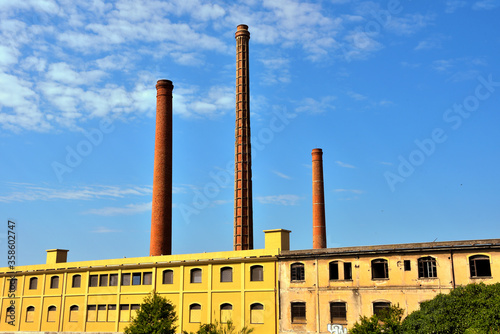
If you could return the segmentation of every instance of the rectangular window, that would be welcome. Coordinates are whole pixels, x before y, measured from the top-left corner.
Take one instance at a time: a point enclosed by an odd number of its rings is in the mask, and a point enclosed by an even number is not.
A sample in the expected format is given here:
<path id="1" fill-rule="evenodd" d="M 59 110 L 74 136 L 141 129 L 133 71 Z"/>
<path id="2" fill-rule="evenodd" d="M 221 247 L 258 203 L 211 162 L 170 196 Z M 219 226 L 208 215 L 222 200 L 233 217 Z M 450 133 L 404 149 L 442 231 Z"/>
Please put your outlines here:
<path id="1" fill-rule="evenodd" d="M 108 286 L 108 275 L 100 275 L 99 286 Z"/>
<path id="2" fill-rule="evenodd" d="M 117 286 L 118 284 L 118 274 L 110 274 L 109 286 Z"/>
<path id="3" fill-rule="evenodd" d="M 96 309 L 97 311 L 97 306 L 95 305 L 88 305 L 87 308 L 87 322 L 95 322 L 96 320 L 96 316 L 97 314 Z"/>
<path id="4" fill-rule="evenodd" d="M 106 320 L 106 305 L 98 305 L 97 310 L 97 321 L 100 322 L 105 322 Z"/>
<path id="5" fill-rule="evenodd" d="M 140 305 L 138 304 L 132 304 L 131 307 L 131 319 L 135 318 L 140 308 Z"/>
<path id="6" fill-rule="evenodd" d="M 372 271 L 372 279 L 387 279 L 389 278 L 388 271 L 388 264 L 387 260 L 383 259 L 377 259 L 372 261 L 372 267 L 371 265 Z"/>
<path id="7" fill-rule="evenodd" d="M 171 270 L 167 270 L 163 271 L 163 284 L 173 284 L 173 271 Z"/>
<path id="8" fill-rule="evenodd" d="M 143 273 L 143 285 L 151 285 L 152 283 L 152 272 L 147 272 Z"/>
<path id="9" fill-rule="evenodd" d="M 410 260 L 404 260 L 404 271 L 411 271 L 411 264 Z"/>
<path id="10" fill-rule="evenodd" d="M 345 262 L 344 265 L 344 280 L 352 280 L 352 267 L 351 262 Z"/>
<path id="11" fill-rule="evenodd" d="M 122 274 L 122 284 L 123 286 L 127 286 L 130 285 L 130 280 L 131 274 L 129 273 L 125 273 L 127 274 Z"/>
<path id="12" fill-rule="evenodd" d="M 329 264 L 330 280 L 338 280 L 339 278 L 339 272 L 338 261 L 334 261 Z"/>
<path id="13" fill-rule="evenodd" d="M 190 282 L 193 283 L 201 283 L 202 281 L 202 270 L 200 269 L 192 269 L 191 272 L 191 277 Z"/>
<path id="14" fill-rule="evenodd" d="M 232 276 L 232 268 L 226 267 L 228 268 L 222 268 L 221 271 L 221 282 L 231 282 L 233 281 Z"/>
<path id="15" fill-rule="evenodd" d="M 291 281 L 301 281 L 305 280 L 305 276 L 304 265 L 301 263 L 291 264 Z"/>
<path id="16" fill-rule="evenodd" d="M 132 276 L 132 285 L 141 285 L 141 273 L 133 273 Z"/>
<path id="17" fill-rule="evenodd" d="M 110 322 L 115 322 L 117 318 L 117 308 L 115 304 L 111 304 L 109 305 L 108 306 L 108 312 L 107 321 Z"/>
<path id="18" fill-rule="evenodd" d="M 292 323 L 305 323 L 306 321 L 306 304 L 302 302 L 298 302 L 294 303 L 291 303 L 291 317 Z"/>
<path id="19" fill-rule="evenodd" d="M 120 307 L 120 317 L 119 321 L 122 322 L 129 322 L 130 320 L 130 316 L 129 305 L 127 304 L 121 304 Z"/>
<path id="20" fill-rule="evenodd" d="M 9 292 L 13 292 L 17 290 L 17 278 L 12 278 L 7 280 L 9 280 Z"/>
<path id="21" fill-rule="evenodd" d="M 257 265 L 251 267 L 251 276 L 250 280 L 253 281 L 263 281 L 263 266 Z"/>
<path id="22" fill-rule="evenodd" d="M 97 287 L 98 285 L 98 275 L 90 275 L 89 278 L 89 286 L 92 287 Z"/>
<path id="23" fill-rule="evenodd" d="M 345 324 L 347 320 L 346 303 L 342 302 L 333 302 L 331 303 L 330 304 L 330 309 L 331 323 L 336 324 Z"/>

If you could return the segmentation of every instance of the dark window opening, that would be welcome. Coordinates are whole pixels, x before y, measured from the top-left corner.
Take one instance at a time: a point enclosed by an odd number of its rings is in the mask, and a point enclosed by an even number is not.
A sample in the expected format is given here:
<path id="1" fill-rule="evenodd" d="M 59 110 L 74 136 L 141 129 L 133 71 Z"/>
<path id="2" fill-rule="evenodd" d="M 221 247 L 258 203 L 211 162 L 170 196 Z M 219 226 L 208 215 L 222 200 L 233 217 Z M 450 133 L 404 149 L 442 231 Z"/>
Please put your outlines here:
<path id="1" fill-rule="evenodd" d="M 225 268 L 221 268 L 220 273 L 220 281 L 223 282 L 232 282 L 233 280 L 232 275 L 233 271 L 232 268 L 228 267 L 223 267 Z"/>
<path id="2" fill-rule="evenodd" d="M 263 266 L 257 265 L 250 267 L 251 275 L 250 280 L 253 281 L 263 281 Z"/>
<path id="3" fill-rule="evenodd" d="M 329 267 L 329 272 L 330 280 L 338 280 L 339 278 L 339 272 L 338 261 L 333 261 L 335 262 L 330 262 Z"/>
<path id="4" fill-rule="evenodd" d="M 381 259 L 377 259 L 372 261 L 372 266 L 371 264 L 372 270 L 372 279 L 385 279 L 389 278 L 388 271 L 388 265 L 387 260 Z"/>
<path id="5" fill-rule="evenodd" d="M 99 286 L 108 286 L 108 275 L 100 275 L 99 284 Z"/>
<path id="6" fill-rule="evenodd" d="M 143 285 L 151 285 L 152 283 L 152 272 L 147 272 L 143 273 Z"/>
<path id="7" fill-rule="evenodd" d="M 291 265 L 291 281 L 301 281 L 305 280 L 305 278 L 304 265 L 301 263 L 296 263 Z"/>
<path id="8" fill-rule="evenodd" d="M 433 278 L 437 277 L 437 272 L 436 259 L 432 257 L 428 256 L 430 257 L 423 257 L 419 259 L 418 260 L 418 269 L 419 273 L 418 274 L 419 278 Z"/>
<path id="9" fill-rule="evenodd" d="M 291 322 L 294 323 L 305 323 L 306 321 L 306 304 L 303 302 L 293 302 L 295 303 L 291 303 Z"/>
<path id="10" fill-rule="evenodd" d="M 30 290 L 34 290 L 38 288 L 37 287 L 38 278 L 34 277 L 30 278 L 29 284 L 29 288 Z"/>
<path id="11" fill-rule="evenodd" d="M 202 270 L 200 269 L 192 269 L 191 272 L 190 282 L 193 283 L 201 283 L 202 281 Z"/>
<path id="12" fill-rule="evenodd" d="M 57 289 L 59 286 L 59 276 L 53 276 L 52 278 L 51 276 L 50 288 L 53 289 Z"/>
<path id="13" fill-rule="evenodd" d="M 141 285 L 141 273 L 133 273 L 132 276 L 132 285 Z"/>
<path id="14" fill-rule="evenodd" d="M 166 270 L 164 271 L 163 272 L 163 284 L 173 284 L 173 270 Z"/>
<path id="15" fill-rule="evenodd" d="M 92 287 L 97 287 L 98 285 L 98 275 L 90 275 L 89 278 L 89 286 Z"/>
<path id="16" fill-rule="evenodd" d="M 110 286 L 117 286 L 118 284 L 118 274 L 110 274 L 109 285 Z"/>
<path id="17" fill-rule="evenodd" d="M 80 288 L 81 286 L 81 275 L 73 275 L 72 278 L 72 287 L 75 288 Z"/>
<path id="18" fill-rule="evenodd" d="M 470 270 L 471 277 L 491 277 L 491 272 L 490 261 L 489 257 L 482 255 L 477 255 L 469 258 Z"/>
<path id="19" fill-rule="evenodd" d="M 352 280 L 352 266 L 350 262 L 345 262 L 344 265 L 344 280 Z"/>
<path id="20" fill-rule="evenodd" d="M 373 311 L 374 315 L 376 315 L 381 318 L 383 318 L 386 313 L 387 315 L 387 311 L 390 307 L 390 302 L 374 302 L 373 305 Z"/>
<path id="21" fill-rule="evenodd" d="M 411 271 L 411 264 L 410 260 L 404 260 L 404 271 Z"/>
<path id="22" fill-rule="evenodd" d="M 127 274 L 122 274 L 122 284 L 120 285 L 128 286 L 130 285 L 130 281 L 131 275 L 130 273 L 125 273 Z"/>
<path id="23" fill-rule="evenodd" d="M 347 319 L 347 316 L 346 303 L 342 302 L 333 302 L 331 303 L 330 304 L 330 312 L 331 322 L 332 324 L 337 323 L 345 323 Z"/>

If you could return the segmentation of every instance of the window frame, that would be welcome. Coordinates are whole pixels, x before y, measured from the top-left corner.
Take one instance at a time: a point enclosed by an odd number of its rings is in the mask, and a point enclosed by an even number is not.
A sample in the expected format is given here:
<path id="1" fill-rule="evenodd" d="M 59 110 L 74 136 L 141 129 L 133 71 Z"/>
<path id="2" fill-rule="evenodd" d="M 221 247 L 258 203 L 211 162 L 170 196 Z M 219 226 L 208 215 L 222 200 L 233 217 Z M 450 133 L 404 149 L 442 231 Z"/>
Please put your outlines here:
<path id="1" fill-rule="evenodd" d="M 34 306 L 30 305 L 31 306 L 26 307 L 26 311 L 25 322 L 28 323 L 33 323 L 34 321 L 35 312 L 36 308 Z"/>
<path id="2" fill-rule="evenodd" d="M 55 276 L 51 276 L 50 281 L 50 289 L 58 289 L 59 287 L 59 282 L 60 280 L 58 275 L 53 275 Z"/>
<path id="3" fill-rule="evenodd" d="M 265 314 L 264 309 L 264 305 L 261 303 L 255 302 L 257 303 L 252 303 L 250 306 L 250 323 L 253 324 L 264 324 L 264 320 Z M 262 318 L 261 322 L 258 322 L 257 318 Z"/>
<path id="4" fill-rule="evenodd" d="M 335 324 L 346 324 L 347 322 L 347 303 L 343 301 L 334 301 L 330 302 L 330 323 Z M 344 316 L 334 317 L 334 308 L 338 315 L 339 314 Z"/>
<path id="5" fill-rule="evenodd" d="M 228 266 L 224 267 L 223 266 L 220 270 L 220 282 L 223 283 L 229 283 L 233 282 L 233 268 Z"/>
<path id="6" fill-rule="evenodd" d="M 202 282 L 202 278 L 203 272 L 201 268 L 192 268 L 190 271 L 190 283 L 193 284 L 201 284 Z M 198 275 L 199 273 L 199 277 Z"/>
<path id="7" fill-rule="evenodd" d="M 291 323 L 294 324 L 303 324 L 307 323 L 306 303 L 301 301 L 296 301 L 298 302 L 291 302 L 290 310 L 291 314 Z"/>
<path id="8" fill-rule="evenodd" d="M 371 262 L 372 280 L 384 280 L 389 279 L 389 274 L 388 259 L 378 258 L 377 259 L 373 259 Z M 381 269 L 375 269 L 374 265 L 379 266 L 383 266 L 382 270 L 384 275 L 384 277 L 375 277 L 375 273 L 379 274 Z"/>
<path id="9" fill-rule="evenodd" d="M 79 274 L 76 274 L 72 275 L 72 288 L 80 288 L 81 286 L 81 277 L 83 277 Z M 78 281 L 76 282 L 76 279 Z M 78 283 L 79 284 L 75 284 L 77 283 Z"/>
<path id="10" fill-rule="evenodd" d="M 37 290 L 38 286 L 38 278 L 36 277 L 31 277 L 29 281 L 29 290 Z"/>
<path id="11" fill-rule="evenodd" d="M 336 281 L 340 280 L 339 261 L 336 260 L 334 261 L 329 262 L 329 280 L 332 281 Z"/>
<path id="12" fill-rule="evenodd" d="M 431 256 L 427 256 L 425 257 L 420 257 L 417 262 L 418 264 L 418 277 L 419 279 L 428 278 L 437 278 L 437 259 Z"/>
<path id="13" fill-rule="evenodd" d="M 74 317 L 78 318 L 79 306 L 77 305 L 72 305 L 69 307 L 69 311 L 68 322 L 78 322 L 78 320 L 74 320 L 73 316 Z M 75 309 L 76 307 L 76 311 Z M 76 312 L 76 316 L 75 314 Z"/>
<path id="14" fill-rule="evenodd" d="M 163 270 L 162 275 L 162 284 L 173 284 L 174 276 L 174 271 L 171 269 L 165 269 L 167 270 Z"/>
<path id="15" fill-rule="evenodd" d="M 492 278 L 491 267 L 491 260 L 490 256 L 483 254 L 479 254 L 475 255 L 469 256 L 469 265 L 470 277 L 471 279 L 484 278 Z M 481 267 L 478 271 L 478 267 L 477 262 L 482 262 L 487 263 L 488 267 L 488 274 L 490 275 L 479 275 L 478 272 L 480 269 L 481 274 L 485 268 L 483 268 L 484 264 L 481 265 Z"/>
<path id="16" fill-rule="evenodd" d="M 252 265 L 250 268 L 250 281 L 253 282 L 260 282 L 264 281 L 264 267 L 261 265 Z"/>
<path id="17" fill-rule="evenodd" d="M 293 282 L 304 282 L 305 280 L 305 267 L 304 263 L 299 262 L 295 262 L 290 265 L 290 281 Z"/>
<path id="18" fill-rule="evenodd" d="M 46 322 L 57 322 L 57 307 L 54 305 L 50 305 L 47 309 L 47 315 Z"/>
<path id="19" fill-rule="evenodd" d="M 380 316 L 380 312 L 391 307 L 391 302 L 385 301 L 374 301 L 376 302 L 372 302 L 372 307 L 373 315 L 375 315 Z"/>

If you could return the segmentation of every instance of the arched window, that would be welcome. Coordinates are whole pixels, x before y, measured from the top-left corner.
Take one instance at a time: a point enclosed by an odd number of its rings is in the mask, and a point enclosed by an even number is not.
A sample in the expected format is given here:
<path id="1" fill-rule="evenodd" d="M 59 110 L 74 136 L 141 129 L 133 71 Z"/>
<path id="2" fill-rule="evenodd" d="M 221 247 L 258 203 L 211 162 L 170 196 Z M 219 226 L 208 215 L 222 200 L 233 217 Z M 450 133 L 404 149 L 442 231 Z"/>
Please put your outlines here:
<path id="1" fill-rule="evenodd" d="M 232 313 L 233 307 L 232 305 L 228 303 L 225 303 L 221 305 L 220 310 L 220 315 L 221 323 L 227 323 L 229 319 L 230 321 L 232 318 Z"/>
<path id="2" fill-rule="evenodd" d="M 29 289 L 32 290 L 36 290 L 37 288 L 38 278 L 34 277 L 32 277 L 31 279 L 30 277 L 29 285 Z"/>
<path id="3" fill-rule="evenodd" d="M 163 284 L 173 284 L 173 274 L 174 274 L 173 270 L 168 269 L 163 271 Z"/>
<path id="4" fill-rule="evenodd" d="M 347 310 L 346 303 L 344 302 L 331 302 L 330 305 L 330 323 L 335 324 L 345 324 L 347 320 Z"/>
<path id="5" fill-rule="evenodd" d="M 55 306 L 49 306 L 48 309 L 47 318 L 47 322 L 56 322 L 57 318 L 57 307 Z"/>
<path id="6" fill-rule="evenodd" d="M 28 322 L 33 322 L 34 320 L 35 314 L 35 307 L 33 306 L 28 306 L 26 310 L 26 317 L 25 321 Z"/>
<path id="7" fill-rule="evenodd" d="M 306 303 L 304 302 L 292 302 L 291 305 L 291 322 L 294 323 L 306 323 Z"/>
<path id="8" fill-rule="evenodd" d="M 383 259 L 376 259 L 371 261 L 372 277 L 372 279 L 387 279 L 389 278 L 388 269 L 388 264 L 387 260 Z"/>
<path id="9" fill-rule="evenodd" d="M 263 324 L 264 322 L 264 307 L 262 304 L 258 303 L 253 303 L 255 304 L 250 305 L 250 323 L 255 324 Z"/>
<path id="10" fill-rule="evenodd" d="M 50 282 L 50 288 L 53 289 L 57 289 L 59 286 L 59 276 L 52 276 Z"/>
<path id="11" fill-rule="evenodd" d="M 470 274 L 472 278 L 483 277 L 491 277 L 491 271 L 490 260 L 488 256 L 482 255 L 474 255 L 476 256 L 471 256 L 469 259 L 470 270 Z"/>
<path id="12" fill-rule="evenodd" d="M 192 323 L 201 323 L 201 305 L 199 304 L 191 304 L 189 308 L 190 315 L 189 316 L 189 322 Z"/>
<path id="13" fill-rule="evenodd" d="M 78 320 L 78 315 L 79 307 L 76 305 L 71 305 L 69 311 L 69 321 L 72 322 L 77 322 Z"/>
<path id="14" fill-rule="evenodd" d="M 437 272 L 436 259 L 432 257 L 428 256 L 429 257 L 423 257 L 418 259 L 418 277 L 421 278 L 433 278 L 437 277 Z"/>
<path id="15" fill-rule="evenodd" d="M 263 281 L 263 266 L 259 265 L 255 265 L 250 267 L 250 281 Z"/>
<path id="16" fill-rule="evenodd" d="M 300 263 L 295 263 L 291 265 L 291 281 L 301 281 L 305 280 L 305 277 L 304 264 Z"/>
<path id="17" fill-rule="evenodd" d="M 223 282 L 232 282 L 233 280 L 233 269 L 230 267 L 222 267 L 220 271 L 220 281 Z"/>
<path id="18" fill-rule="evenodd" d="M 198 268 L 194 268 L 196 269 L 191 269 L 190 276 L 190 282 L 193 283 L 202 283 L 202 270 Z"/>
<path id="19" fill-rule="evenodd" d="M 373 314 L 379 316 L 383 316 L 386 310 L 390 308 L 390 302 L 374 302 L 373 305 Z"/>
<path id="20" fill-rule="evenodd" d="M 73 275 L 72 278 L 72 288 L 80 288 L 81 286 L 81 275 Z"/>

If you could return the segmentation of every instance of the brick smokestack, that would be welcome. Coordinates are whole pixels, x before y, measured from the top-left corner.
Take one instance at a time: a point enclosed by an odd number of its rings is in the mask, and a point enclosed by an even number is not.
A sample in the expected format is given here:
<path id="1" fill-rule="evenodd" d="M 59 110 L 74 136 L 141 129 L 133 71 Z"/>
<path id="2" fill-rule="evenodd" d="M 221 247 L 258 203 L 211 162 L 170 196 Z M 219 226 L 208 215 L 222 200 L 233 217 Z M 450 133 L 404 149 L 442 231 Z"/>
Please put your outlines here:
<path id="1" fill-rule="evenodd" d="M 312 150 L 312 170 L 313 192 L 313 249 L 317 249 L 326 248 L 326 221 L 325 217 L 324 194 L 323 169 L 323 162 L 322 157 L 323 153 L 321 149 L 317 148 Z"/>
<path id="2" fill-rule="evenodd" d="M 253 249 L 253 224 L 252 191 L 251 152 L 250 117 L 249 98 L 249 44 L 250 34 L 246 25 L 239 25 L 235 34 L 236 42 L 236 115 L 235 142 L 235 181 L 234 226 L 234 250 L 244 250 Z"/>
<path id="3" fill-rule="evenodd" d="M 150 247 L 150 256 L 171 255 L 172 233 L 172 126 L 172 91 L 174 86 L 170 80 L 158 80 L 156 85 L 157 93 L 156 120 L 155 145 L 153 190 L 152 209 L 151 232 Z"/>

